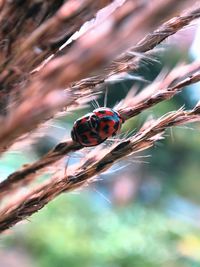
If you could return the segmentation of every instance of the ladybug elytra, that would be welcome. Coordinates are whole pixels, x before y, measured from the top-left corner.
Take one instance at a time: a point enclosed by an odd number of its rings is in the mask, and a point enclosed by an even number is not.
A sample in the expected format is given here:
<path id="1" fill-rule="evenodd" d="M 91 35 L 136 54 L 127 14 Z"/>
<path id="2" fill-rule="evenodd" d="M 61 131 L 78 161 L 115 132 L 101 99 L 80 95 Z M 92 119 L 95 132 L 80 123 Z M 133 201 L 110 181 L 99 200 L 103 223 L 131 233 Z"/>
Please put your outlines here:
<path id="1" fill-rule="evenodd" d="M 72 139 L 82 145 L 88 147 L 95 146 L 103 142 L 108 138 L 117 134 L 117 133 L 121 128 L 121 126 L 123 122 L 123 120 L 118 112 L 112 109 L 108 108 L 97 108 L 99 109 L 95 109 L 92 113 L 87 114 L 75 121 L 71 134 Z"/>

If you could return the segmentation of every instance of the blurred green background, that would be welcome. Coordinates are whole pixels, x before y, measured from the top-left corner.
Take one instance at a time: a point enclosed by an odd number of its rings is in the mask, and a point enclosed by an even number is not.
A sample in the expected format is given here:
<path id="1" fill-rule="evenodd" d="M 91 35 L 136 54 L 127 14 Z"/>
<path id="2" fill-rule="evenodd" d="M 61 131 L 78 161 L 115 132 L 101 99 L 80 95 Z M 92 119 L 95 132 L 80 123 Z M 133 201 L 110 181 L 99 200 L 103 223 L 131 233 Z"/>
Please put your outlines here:
<path id="1" fill-rule="evenodd" d="M 53 201 L 37 214 L 33 215 L 30 220 L 18 225 L 1 236 L 0 251 L 0 267 L 56 267 L 64 267 L 68 266 L 81 267 L 159 267 L 200 267 L 200 196 L 199 192 L 200 184 L 200 148 L 199 123 L 188 127 L 180 127 L 167 132 L 164 140 L 159 142 L 151 149 L 120 163 L 106 173 L 101 175 L 99 180 L 87 188 L 77 193 L 64 194 Z M 41 138 L 29 149 L 17 154 L 13 152 L 4 155 L 0 163 L 1 177 L 5 177 L 10 173 L 28 161 L 33 161 L 40 157 L 59 141 L 66 132 L 69 134 L 74 120 L 93 108 L 92 106 L 87 109 L 75 111 L 60 120 L 56 120 L 45 137 Z M 160 104 L 126 123 L 124 132 L 139 128 L 149 115 L 156 117 L 160 116 L 169 111 L 180 108 L 183 104 L 188 108 L 192 107 L 198 98 L 198 94 L 194 95 L 194 87 L 189 87 L 173 99 Z M 180 61 L 191 61 L 186 48 L 181 49 L 174 46 L 159 54 L 159 63 L 144 61 L 137 73 L 148 80 L 153 80 L 159 73 L 164 66 L 170 69 Z M 133 81 L 129 80 L 110 85 L 108 97 L 108 106 L 112 106 L 126 95 Z M 103 96 L 98 101 L 103 104 Z"/>

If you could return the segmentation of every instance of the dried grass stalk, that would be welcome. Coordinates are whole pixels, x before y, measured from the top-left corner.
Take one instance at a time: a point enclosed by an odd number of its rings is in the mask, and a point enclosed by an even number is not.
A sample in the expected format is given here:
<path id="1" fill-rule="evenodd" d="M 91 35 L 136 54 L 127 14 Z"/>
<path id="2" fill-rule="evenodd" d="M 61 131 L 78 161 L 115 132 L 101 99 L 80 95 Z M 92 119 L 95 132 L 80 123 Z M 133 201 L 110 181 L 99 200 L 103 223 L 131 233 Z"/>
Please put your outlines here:
<path id="1" fill-rule="evenodd" d="M 135 13 L 135 2 L 131 1 L 127 1 L 123 6 L 119 8 L 102 24 L 96 26 L 93 31 L 89 31 L 76 42 L 74 46 L 70 49 L 68 54 L 52 61 L 41 71 L 40 75 L 43 86 L 45 88 L 48 82 L 49 89 L 62 87 L 71 82 L 76 81 L 88 76 L 89 73 L 94 72 L 94 70 L 99 70 L 101 66 L 105 66 L 107 64 L 118 55 L 137 43 L 145 34 L 158 26 L 161 18 L 165 19 L 172 14 L 173 10 L 178 10 L 182 8 L 185 1 L 178 2 L 173 0 L 155 0 L 150 4 L 145 7 L 147 8 L 139 8 Z M 59 79 L 54 80 L 57 75 L 59 75 Z M 103 46 L 106 49 L 102 49 Z"/>
<path id="2" fill-rule="evenodd" d="M 47 95 L 51 92 L 67 86 L 69 83 L 87 76 L 95 70 L 99 70 L 116 57 L 118 53 L 124 52 L 128 48 L 138 42 L 145 34 L 159 25 L 161 17 L 166 19 L 174 10 L 180 10 L 187 1 L 163 0 L 159 1 L 155 0 L 144 8 L 139 8 L 135 14 L 137 3 L 134 1 L 127 0 L 125 4 L 119 8 L 103 23 L 94 27 L 94 31 L 89 31 L 77 41 L 76 41 L 67 54 L 52 60 L 42 69 L 38 72 L 28 86 L 23 91 L 28 93 L 23 94 L 22 100 L 14 105 L 7 116 L 1 119 L 1 124 L 5 126 L 0 132 L 0 152 L 7 150 L 17 138 L 35 128 L 40 123 L 46 120 L 59 110 L 62 106 L 66 106 L 72 104 L 77 96 L 74 96 L 73 90 L 69 89 L 66 91 L 69 93 L 70 99 L 66 96 L 67 99 L 60 99 L 59 94 L 55 97 Z M 107 48 L 102 50 L 102 47 Z M 49 105 L 47 99 L 49 99 Z"/>
<path id="3" fill-rule="evenodd" d="M 181 91 L 187 86 L 196 83 L 200 81 L 200 62 L 195 62 L 183 67 L 177 67 L 163 79 L 152 84 L 145 89 L 139 94 L 134 98 L 128 98 L 124 100 L 122 104 L 123 108 L 119 108 L 118 110 L 122 117 L 126 120 L 139 114 L 145 110 L 150 108 L 155 105 L 163 101 L 171 99 L 175 95 Z M 181 78 L 180 76 L 181 73 Z"/>
<path id="4" fill-rule="evenodd" d="M 122 104 L 123 108 L 118 109 L 118 111 L 124 119 L 125 121 L 130 118 L 137 115 L 143 111 L 165 100 L 172 98 L 176 94 L 181 91 L 184 87 L 200 81 L 200 62 L 195 62 L 185 66 L 177 67 L 168 74 L 163 80 L 155 82 L 151 86 L 151 91 L 149 87 L 148 87 L 140 94 L 134 98 L 128 97 Z M 42 158 L 36 162 L 32 164 L 30 164 L 8 176 L 9 177 L 0 183 L 0 199 L 2 199 L 6 194 L 10 193 L 14 190 L 19 189 L 21 185 L 26 185 L 36 179 L 38 174 L 37 172 L 40 171 L 46 167 L 51 165 L 67 155 L 69 153 L 78 150 L 83 147 L 70 140 L 69 141 L 63 142 L 57 145 L 53 150 L 48 153 Z M 156 92 L 149 96 L 149 92 L 150 91 Z"/>
<path id="5" fill-rule="evenodd" d="M 196 121 L 200 121 L 200 105 L 198 104 L 192 111 L 185 111 L 182 109 L 170 113 L 151 123 L 148 128 L 144 128 L 131 138 L 123 140 L 109 150 L 104 156 L 96 154 L 92 160 L 91 158 L 87 161 L 70 175 L 62 177 L 55 177 L 47 182 L 39 186 L 28 194 L 20 198 L 13 203 L 9 203 L 4 209 L 0 211 L 0 232 L 1 232 L 7 229 L 41 209 L 49 202 L 63 192 L 74 190 L 90 182 L 98 175 L 106 170 L 117 161 L 129 155 L 146 149 L 152 146 L 156 141 L 160 139 L 166 129 L 170 127 Z"/>
<path id="6" fill-rule="evenodd" d="M 0 83 L 4 89 L 1 93 L 1 112 L 5 115 L 1 120 L 1 124 L 5 126 L 0 131 L 0 153 L 6 151 L 18 138 L 34 129 L 42 122 L 48 119 L 64 107 L 76 104 L 79 98 L 89 96 L 99 90 L 98 85 L 105 82 L 105 79 L 116 73 L 130 70 L 137 60 L 138 53 L 149 51 L 166 38 L 200 16 L 199 4 L 195 9 L 161 25 L 161 20 L 166 19 L 174 12 L 181 11 L 188 1 L 164 0 L 153 0 L 150 4 L 146 2 L 128 0 L 109 16 L 98 23 L 77 40 L 69 47 L 63 49 L 61 53 L 56 53 L 50 61 L 32 72 L 33 68 L 42 62 L 52 51 L 56 52 L 61 44 L 85 21 L 93 17 L 99 9 L 112 1 L 106 0 L 99 1 L 83 0 L 79 1 L 69 0 L 64 3 L 60 0 L 42 1 L 38 0 L 26 1 L 0 1 L 0 21 L 3 25 L 0 37 L 8 41 L 0 53 L 1 63 Z M 39 210 L 61 193 L 79 188 L 86 185 L 120 159 L 150 147 L 157 141 L 161 139 L 166 129 L 170 127 L 191 122 L 200 121 L 200 103 L 195 108 L 189 111 L 179 110 L 168 114 L 155 121 L 146 123 L 133 137 L 126 138 L 109 148 L 102 149 L 101 153 L 95 153 L 99 148 L 94 148 L 92 156 L 87 156 L 83 163 L 68 170 L 68 176 L 58 173 L 51 179 L 37 186 L 27 194 L 19 197 L 12 202 L 8 201 L 0 212 L 0 233 Z M 186 86 L 200 81 L 200 63 L 196 62 L 184 67 L 183 73 L 178 67 L 156 83 L 147 88 L 132 100 L 126 99 L 118 106 L 118 110 L 125 120 L 130 118 L 158 103 L 172 97 Z M 27 185 L 35 179 L 41 170 L 53 164 L 70 152 L 83 148 L 79 145 L 69 140 L 59 144 L 40 160 L 23 168 L 12 174 L 0 184 L 0 198 L 6 197 L 14 190 L 19 189 L 21 185 Z M 33 7 L 39 3 L 38 13 L 39 23 L 33 22 Z M 43 51 L 35 57 L 34 46 L 39 46 Z M 125 53 L 129 47 L 133 47 L 129 52 Z M 13 23 L 18 23 L 11 30 Z M 21 49 L 17 47 L 23 43 Z M 7 106 L 10 100 L 12 105 Z M 196 1 L 191 0 L 190 5 Z M 28 14 L 23 11 L 28 9 Z M 115 58 L 115 62 L 109 65 Z M 87 8 L 88 14 L 84 13 Z"/>
<path id="7" fill-rule="evenodd" d="M 3 78 L 4 86 L 7 91 L 12 89 L 14 84 L 18 81 L 23 80 L 23 77 L 27 77 L 28 73 L 30 72 L 40 64 L 53 53 L 57 51 L 61 45 L 65 43 L 74 33 L 80 29 L 81 25 L 95 16 L 97 11 L 113 1 L 109 0 L 95 1 L 89 0 L 70 0 L 60 6 L 63 1 L 56 1 L 58 2 L 54 8 L 55 9 L 54 14 L 50 15 L 51 14 L 49 10 L 56 3 L 48 3 L 47 8 L 50 19 L 40 21 L 31 28 L 27 20 L 28 20 L 27 12 L 33 9 L 36 9 L 35 5 L 29 3 L 22 5 L 22 4 L 17 8 L 13 5 L 12 14 L 16 19 L 20 12 L 24 14 L 24 20 L 22 20 L 23 25 L 27 26 L 26 32 L 23 31 L 17 32 L 17 27 L 14 27 L 15 31 L 12 35 L 12 37 L 15 41 L 10 44 L 12 53 L 9 54 L 9 57 L 6 57 L 5 61 L 2 65 L 1 69 L 4 69 L 0 76 L 0 82 Z M 44 8 L 44 4 L 40 3 L 41 13 Z M 24 8 L 29 9 L 24 13 Z M 12 34 L 9 32 L 8 37 Z M 10 9 L 7 13 L 11 13 Z M 13 22 L 13 18 L 9 23 Z M 34 16 L 33 12 L 32 16 Z M 7 24 L 9 24 L 8 20 Z"/>
<path id="8" fill-rule="evenodd" d="M 108 70 L 110 71 L 109 76 L 115 74 L 117 74 L 121 72 L 126 72 L 132 70 L 134 70 L 134 65 L 135 67 L 134 61 L 138 62 L 137 61 L 137 53 L 144 53 L 151 50 L 166 39 L 167 38 L 172 35 L 179 31 L 191 23 L 191 22 L 200 17 L 200 8 L 198 4 L 195 8 L 186 12 L 184 12 L 179 16 L 177 16 L 164 23 L 154 31 L 153 32 L 148 34 L 140 41 L 133 47 L 128 51 L 122 55 L 109 66 Z"/>

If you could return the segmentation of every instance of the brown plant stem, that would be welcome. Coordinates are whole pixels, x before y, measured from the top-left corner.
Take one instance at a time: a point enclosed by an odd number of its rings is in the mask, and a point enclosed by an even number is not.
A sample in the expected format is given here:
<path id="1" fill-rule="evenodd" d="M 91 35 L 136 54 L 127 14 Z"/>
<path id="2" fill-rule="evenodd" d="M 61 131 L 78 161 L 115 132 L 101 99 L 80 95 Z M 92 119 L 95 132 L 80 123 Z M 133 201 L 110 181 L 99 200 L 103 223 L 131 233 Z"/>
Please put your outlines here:
<path id="1" fill-rule="evenodd" d="M 199 19 L 200 15 L 200 7 L 197 3 L 195 8 L 185 12 L 179 16 L 177 16 L 164 23 L 157 29 L 151 33 L 145 36 L 142 40 L 138 42 L 136 46 L 129 51 L 140 52 L 140 53 L 145 52 L 151 50 L 156 46 L 162 42 L 167 38 L 182 29 L 196 19 Z M 122 59 L 126 61 L 132 59 L 132 55 L 130 53 L 126 53 L 124 58 Z"/>
<path id="2" fill-rule="evenodd" d="M 37 171 L 41 170 L 49 165 L 50 165 L 61 159 L 61 158 L 65 156 L 70 152 L 76 151 L 82 147 L 78 144 L 73 142 L 72 140 L 69 140 L 58 144 L 55 148 L 45 155 L 44 157 L 32 164 L 30 164 L 8 176 L 5 180 L 0 183 L 0 199 L 2 199 L 8 192 L 16 189 L 20 187 L 22 184 L 25 185 L 29 182 L 34 179 L 34 175 Z"/>
<path id="3" fill-rule="evenodd" d="M 50 201 L 63 192 L 73 190 L 91 181 L 92 178 L 103 172 L 120 159 L 129 155 L 148 148 L 152 146 L 161 136 L 166 129 L 170 127 L 196 121 L 200 121 L 200 108 L 198 104 L 193 110 L 189 111 L 179 110 L 168 114 L 153 122 L 149 128 L 144 128 L 131 138 L 122 141 L 113 147 L 103 157 L 97 154 L 91 164 L 91 158 L 89 164 L 84 163 L 85 168 L 79 167 L 74 173 L 69 176 L 59 177 L 55 177 L 51 180 L 39 186 L 28 194 L 22 197 L 10 205 L 1 210 L 0 215 L 0 232 L 1 232 L 11 227 L 17 223 L 43 208 Z"/>
<path id="4" fill-rule="evenodd" d="M 107 72 L 105 77 L 99 76 L 99 84 L 96 76 L 95 84 L 92 84 L 92 77 L 90 86 L 95 86 L 102 83 L 109 77 L 114 74 L 118 74 L 122 72 L 132 71 L 137 68 L 138 64 L 135 65 L 135 60 L 137 63 L 137 53 L 145 53 L 151 50 L 170 36 L 182 29 L 196 19 L 200 18 L 200 8 L 197 4 L 196 8 L 183 13 L 179 16 L 173 18 L 164 23 L 154 31 L 148 34 L 140 41 L 128 51 L 120 56 L 107 68 Z M 88 78 L 86 86 L 88 85 L 89 81 Z M 82 81 L 82 87 L 84 84 Z"/>
<path id="5" fill-rule="evenodd" d="M 160 23 L 160 19 L 166 19 L 172 12 L 181 10 L 186 2 L 186 0 L 181 1 L 169 0 L 154 0 L 145 8 L 139 8 L 136 15 L 135 1 L 127 0 L 124 5 L 117 9 L 106 21 L 94 27 L 93 31 L 89 31 L 76 41 L 69 50 L 67 54 L 52 60 L 42 69 L 40 70 L 27 88 L 23 90 L 24 93 L 21 102 L 17 104 L 7 116 L 1 120 L 1 124 L 5 126 L 0 132 L 0 151 L 2 152 L 9 148 L 17 138 L 31 130 L 49 117 L 57 112 L 63 106 L 67 106 L 63 103 L 54 101 L 54 110 L 52 113 L 52 107 L 46 104 L 45 113 L 43 109 L 43 98 L 48 96 L 50 92 L 66 87 L 71 83 L 87 76 L 96 70 L 100 71 L 102 67 L 107 65 L 112 60 L 120 53 L 126 51 L 126 49 L 135 44 L 148 32 L 156 28 Z M 35 106 L 39 101 L 42 106 L 36 110 Z M 23 113 L 27 108 L 29 104 L 29 112 Z M 29 122 L 35 121 L 34 127 Z M 11 121 L 13 125 L 11 128 Z M 70 94 L 74 93 L 69 91 Z M 72 103 L 70 100 L 68 103 Z"/>
<path id="6" fill-rule="evenodd" d="M 49 88 L 66 86 L 66 84 L 83 78 L 96 69 L 100 70 L 100 67 L 105 65 L 119 54 L 127 50 L 130 46 L 138 43 L 141 38 L 148 32 L 155 28 L 159 25 L 161 19 L 166 19 L 172 12 L 176 10 L 176 12 L 183 7 L 184 1 L 179 2 L 172 0 L 155 0 L 144 8 L 140 8 L 135 15 L 135 2 L 127 0 L 124 5 L 116 10 L 105 23 L 96 26 L 93 31 L 89 31 L 84 35 L 72 46 L 67 55 L 61 57 L 53 60 L 47 64 L 41 73 L 41 82 L 45 85 L 48 81 Z M 60 79 L 55 80 L 54 77 L 59 74 Z M 100 27 L 105 27 L 104 31 L 100 31 Z M 72 64 L 76 61 L 76 69 Z M 98 35 L 94 33 L 97 30 Z M 107 49 L 102 49 L 103 46 Z M 148 25 L 146 22 L 148 19 Z"/>
<path id="7" fill-rule="evenodd" d="M 145 99 L 143 99 L 138 103 L 132 107 L 131 106 L 126 108 L 120 109 L 117 111 L 120 113 L 124 120 L 126 120 L 139 114 L 145 110 L 150 108 L 163 101 L 171 99 L 172 97 L 181 91 L 187 86 L 196 83 L 200 81 L 200 62 L 194 62 L 194 63 L 188 66 L 188 71 L 191 68 L 195 67 L 197 69 L 192 72 L 193 73 L 188 73 L 188 77 L 182 78 L 184 79 L 178 82 L 174 85 L 172 84 L 178 79 L 179 74 L 177 69 L 177 72 L 178 76 L 173 77 L 173 80 L 167 78 L 170 78 L 170 74 L 162 81 L 156 85 L 154 85 L 159 87 L 159 89 L 155 93 Z M 169 81 L 169 84 L 165 84 L 168 83 Z"/>
<path id="8" fill-rule="evenodd" d="M 40 64 L 53 53 L 57 51 L 60 46 L 74 33 L 80 29 L 81 25 L 95 16 L 99 9 L 103 8 L 108 4 L 112 2 L 112 0 L 93 1 L 91 0 L 69 0 L 62 5 L 55 13 L 55 14 L 41 24 L 37 25 L 34 31 L 30 31 L 27 37 L 23 35 L 16 39 L 16 32 L 13 39 L 18 41 L 16 43 L 12 43 L 12 54 L 10 54 L 2 64 L 1 68 L 3 71 L 0 76 L 0 83 L 3 79 L 4 86 L 7 91 L 12 89 L 13 84 L 16 84 L 16 81 L 21 79 Z M 14 14 L 19 10 L 23 8 L 21 7 L 16 10 L 13 10 Z M 9 73 L 8 74 L 5 79 L 5 73 Z M 10 71 L 15 69 L 18 71 Z"/>
<path id="9" fill-rule="evenodd" d="M 125 121 L 137 115 L 143 111 L 163 101 L 171 98 L 180 91 L 186 86 L 200 81 L 200 62 L 195 62 L 184 67 L 184 70 L 177 67 L 162 80 L 158 84 L 154 84 L 159 90 L 151 96 L 147 96 L 146 99 L 141 99 L 134 107 L 134 104 L 132 108 L 130 103 L 126 103 L 131 107 L 120 109 L 118 111 L 124 119 Z M 8 176 L 5 180 L 0 183 L 0 199 L 2 199 L 8 192 L 12 192 L 12 190 L 18 189 L 21 185 L 25 185 L 33 181 L 37 176 L 37 172 L 54 163 L 64 157 L 69 153 L 78 150 L 83 147 L 70 140 L 69 141 L 63 142 L 59 144 L 51 151 L 39 160 L 32 164 L 27 165 L 21 169 Z M 182 81 L 180 78 L 180 71 L 183 76 Z M 171 86 L 177 79 L 178 81 L 175 85 Z M 188 77 L 184 77 L 187 75 L 184 73 L 187 73 Z"/>

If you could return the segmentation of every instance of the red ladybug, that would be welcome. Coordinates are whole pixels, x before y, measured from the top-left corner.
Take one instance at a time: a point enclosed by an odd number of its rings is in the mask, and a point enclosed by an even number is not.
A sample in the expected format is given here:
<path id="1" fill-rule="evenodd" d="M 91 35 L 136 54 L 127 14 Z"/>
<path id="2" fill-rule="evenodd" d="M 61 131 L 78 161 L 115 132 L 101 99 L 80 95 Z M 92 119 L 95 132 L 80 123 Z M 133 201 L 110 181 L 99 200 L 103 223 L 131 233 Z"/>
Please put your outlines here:
<path id="1" fill-rule="evenodd" d="M 71 132 L 71 136 L 74 141 L 77 142 L 83 146 L 89 147 L 97 145 L 103 142 L 108 138 L 115 135 L 121 128 L 121 126 L 123 122 L 123 120 L 118 112 L 112 109 L 108 108 L 97 108 L 99 109 L 95 109 L 92 113 L 87 114 L 75 121 L 73 128 Z"/>

